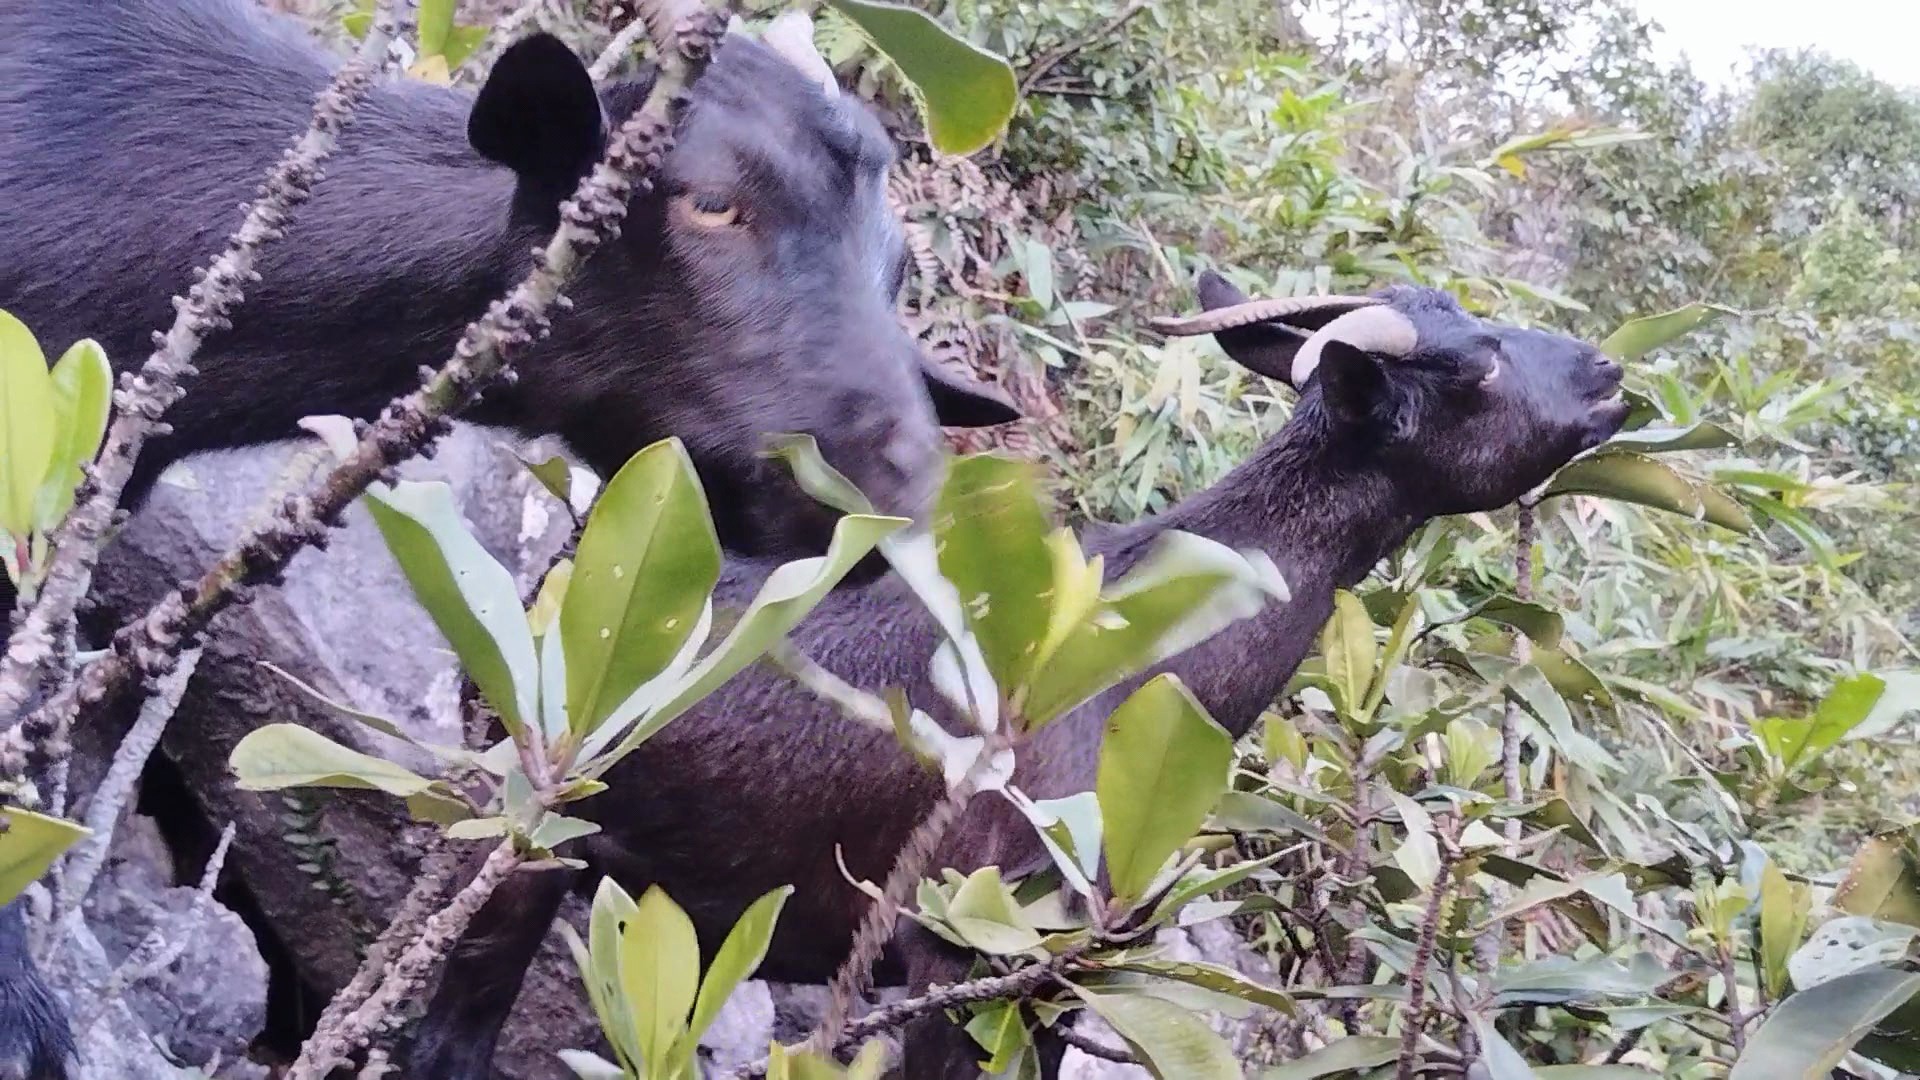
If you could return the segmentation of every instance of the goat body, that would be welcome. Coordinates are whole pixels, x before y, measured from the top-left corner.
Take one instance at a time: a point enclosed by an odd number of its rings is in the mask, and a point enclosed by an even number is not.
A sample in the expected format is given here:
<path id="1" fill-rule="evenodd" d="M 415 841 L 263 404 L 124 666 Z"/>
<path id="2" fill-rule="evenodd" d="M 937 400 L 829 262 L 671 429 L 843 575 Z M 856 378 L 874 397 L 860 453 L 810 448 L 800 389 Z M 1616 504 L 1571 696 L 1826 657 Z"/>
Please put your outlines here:
<path id="1" fill-rule="evenodd" d="M 1242 735 L 1283 689 L 1331 612 L 1334 590 L 1356 583 L 1419 524 L 1437 515 L 1502 505 L 1542 482 L 1559 465 L 1618 429 L 1626 410 L 1613 396 L 1620 370 L 1581 342 L 1481 323 L 1432 290 L 1394 290 L 1387 305 L 1418 330 L 1419 348 L 1387 359 L 1323 339 L 1320 366 L 1285 428 L 1218 485 L 1139 525 L 1090 529 L 1084 546 L 1105 557 L 1109 576 L 1123 574 L 1168 530 L 1186 530 L 1240 549 L 1263 549 L 1282 572 L 1293 595 L 1159 666 L 1178 674 L 1229 733 Z M 579 807 L 604 830 L 582 843 L 592 868 L 635 890 L 658 884 L 684 907 L 710 950 L 752 900 L 782 883 L 794 886 L 761 974 L 782 981 L 825 982 L 842 960 L 869 899 L 841 876 L 835 851 L 855 877 L 883 880 L 908 833 L 945 794 L 944 784 L 883 734 L 850 719 L 775 672 L 748 670 L 643 746 L 606 776 L 611 792 Z M 512 879 L 457 949 L 430 1010 L 412 1062 L 419 1080 L 479 1080 L 524 966 L 569 884 L 563 871 Z M 903 686 L 916 706 L 957 723 L 927 674 L 939 631 L 903 584 L 890 578 L 828 597 L 792 634 L 793 645 L 845 680 L 870 691 Z M 1040 799 L 1093 788 L 1104 719 L 1145 675 L 1106 692 L 1044 728 L 1019 753 L 1015 784 Z M 1037 869 L 1047 857 L 1029 822 L 1005 800 L 981 796 L 955 825 L 934 864 L 964 871 L 995 863 L 1011 876 Z M 905 1074 L 915 1079 L 975 1077 L 978 1048 L 937 1015 L 908 1029 Z M 968 958 L 907 923 L 878 975 L 918 990 L 964 976 Z M 1287 371 L 1306 337 L 1280 325 L 1222 337 L 1231 355 L 1262 370 Z M 735 562 L 723 581 L 719 600 L 744 604 L 767 567 Z M 1212 279 L 1202 290 L 1219 307 L 1234 302 Z"/>

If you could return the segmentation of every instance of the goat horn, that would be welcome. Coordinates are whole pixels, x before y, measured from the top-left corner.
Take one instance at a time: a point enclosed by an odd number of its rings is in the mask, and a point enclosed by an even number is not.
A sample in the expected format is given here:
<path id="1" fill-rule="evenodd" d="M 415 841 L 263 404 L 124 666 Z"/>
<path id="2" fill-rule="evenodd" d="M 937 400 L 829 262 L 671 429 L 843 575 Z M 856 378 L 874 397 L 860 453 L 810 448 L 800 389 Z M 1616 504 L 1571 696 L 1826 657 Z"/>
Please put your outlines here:
<path id="1" fill-rule="evenodd" d="M 1217 308 L 1191 317 L 1162 317 L 1151 320 L 1150 325 L 1160 333 L 1170 336 L 1193 336 L 1206 335 L 1312 311 L 1330 309 L 1358 309 L 1385 303 L 1377 298 L 1342 296 L 1306 296 L 1263 299 Z"/>
<path id="2" fill-rule="evenodd" d="M 1292 383 L 1295 388 L 1302 388 L 1318 366 L 1327 343 L 1335 339 L 1361 351 L 1396 357 L 1406 356 L 1417 347 L 1418 331 L 1406 316 L 1391 307 L 1376 306 L 1355 309 L 1331 321 L 1314 333 L 1295 355 L 1292 368 Z"/>
<path id="3" fill-rule="evenodd" d="M 829 65 L 814 44 L 814 22 L 804 10 L 791 10 L 774 19 L 762 35 L 763 42 L 807 76 L 820 84 L 827 97 L 832 98 L 839 96 L 840 88 Z"/>

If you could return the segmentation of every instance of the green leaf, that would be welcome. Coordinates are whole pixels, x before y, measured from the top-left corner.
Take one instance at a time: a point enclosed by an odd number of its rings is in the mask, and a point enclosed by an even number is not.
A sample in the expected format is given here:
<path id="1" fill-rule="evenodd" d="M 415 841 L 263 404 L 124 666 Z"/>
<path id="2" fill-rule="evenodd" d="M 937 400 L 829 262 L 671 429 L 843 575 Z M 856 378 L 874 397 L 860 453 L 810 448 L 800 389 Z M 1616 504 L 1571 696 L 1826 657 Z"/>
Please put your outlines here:
<path id="1" fill-rule="evenodd" d="M 0 905 L 10 903 L 47 872 L 56 859 L 75 844 L 92 835 L 90 830 L 74 822 L 33 812 L 14 806 L 6 806 L 0 813 Z"/>
<path id="2" fill-rule="evenodd" d="M 690 1026 L 675 1053 L 674 1064 L 683 1071 L 691 1067 L 699 1042 L 737 986 L 752 976 L 764 960 L 784 904 L 793 892 L 792 886 L 781 886 L 762 896 L 751 905 L 735 924 L 713 958 L 696 997 Z"/>
<path id="3" fill-rule="evenodd" d="M 563 457 L 555 455 L 537 463 L 521 458 L 521 463 L 545 489 L 563 504 L 572 507 L 572 468 Z"/>
<path id="4" fill-rule="evenodd" d="M 1033 824 L 1047 850 L 1069 886 L 1086 895 L 1092 895 L 1094 881 L 1097 877 L 1103 827 L 1096 795 L 1092 792 L 1080 792 L 1064 798 L 1048 800 L 1031 800 L 1015 788 L 1004 788 L 1003 793 Z"/>
<path id="5" fill-rule="evenodd" d="M 1524 600 L 1503 593 L 1492 597 L 1470 609 L 1468 616 L 1483 618 L 1521 631 L 1537 648 L 1558 649 L 1564 630 L 1564 619 L 1559 613 L 1537 602 Z"/>
<path id="6" fill-rule="evenodd" d="M 633 1019 L 640 1059 L 647 1080 L 678 1080 L 670 1065 L 673 1048 L 687 1030 L 689 1013 L 695 1002 L 700 973 L 700 955 L 696 933 L 689 917 L 656 885 L 644 892 L 633 913 L 620 930 L 618 962 L 621 993 Z"/>
<path id="7" fill-rule="evenodd" d="M 106 431 L 111 408 L 113 373 L 103 349 L 89 338 L 70 347 L 53 368 L 50 375 L 56 415 L 56 432 L 48 470 L 36 498 L 35 528 L 48 534 L 61 522 L 74 505 L 75 490 L 83 478 L 82 468 L 95 459 Z"/>
<path id="8" fill-rule="evenodd" d="M 443 804 L 446 810 L 468 816 L 465 802 L 443 781 L 426 779 L 395 763 L 351 749 L 309 729 L 293 724 L 269 724 L 246 734 L 232 750 L 229 763 L 241 790 L 266 791 L 308 787 L 324 787 L 382 791 L 399 797 Z"/>
<path id="9" fill-rule="evenodd" d="M 1536 1067 L 1532 1071 L 1539 1080 L 1648 1080 L 1659 1075 L 1640 1068 L 1623 1065 L 1553 1065 Z"/>
<path id="10" fill-rule="evenodd" d="M 1833 906 L 1850 914 L 1876 917 L 1920 928 L 1920 826 L 1908 827 L 1868 838 L 1861 846 L 1833 897 Z"/>
<path id="11" fill-rule="evenodd" d="M 549 812 L 542 816 L 539 823 L 528 835 L 528 841 L 536 850 L 551 851 L 569 841 L 598 833 L 602 829 L 599 824 L 582 819 L 565 816 Z"/>
<path id="12" fill-rule="evenodd" d="M 1648 426 L 1619 433 L 1607 440 L 1605 445 L 1614 449 L 1654 453 L 1725 448 L 1739 446 L 1742 442 L 1735 434 L 1718 424 L 1703 421 L 1684 427 Z"/>
<path id="13" fill-rule="evenodd" d="M 1843 976 L 1865 969 L 1899 964 L 1906 956 L 1916 937 L 1920 935 L 1920 928 L 1859 916 L 1841 916 L 1822 923 L 1803 944 L 1797 948 L 1786 962 L 1787 973 L 1796 989 L 1805 990 Z"/>
<path id="14" fill-rule="evenodd" d="M 1606 355 L 1624 363 L 1639 359 L 1651 351 L 1689 333 L 1701 325 L 1723 314 L 1738 314 L 1731 309 L 1704 303 L 1696 303 L 1661 314 L 1634 319 L 1624 324 L 1601 343 L 1600 348 Z"/>
<path id="15" fill-rule="evenodd" d="M 1176 675 L 1164 674 L 1148 681 L 1109 716 L 1100 750 L 1096 788 L 1103 826 L 1108 872 L 1116 898 L 1138 899 L 1160 872 L 1168 857 L 1194 836 L 1226 787 L 1232 763 L 1232 738 L 1213 721 Z"/>
<path id="16" fill-rule="evenodd" d="M 719 576 L 722 556 L 703 492 L 686 449 L 677 439 L 667 439 L 639 452 L 610 480 L 594 505 L 575 557 L 572 578 L 559 621 L 567 668 L 567 713 L 570 730 L 580 734 L 593 732 L 631 693 L 666 667 L 687 640 Z"/>
<path id="17" fill-rule="evenodd" d="M 1762 873 L 1760 892 L 1760 941 L 1764 982 L 1770 997 L 1777 1001 L 1786 995 L 1789 984 L 1789 960 L 1800 946 L 1807 927 L 1811 904 L 1810 891 L 1806 885 L 1789 880 L 1775 862 L 1768 861 Z"/>
<path id="18" fill-rule="evenodd" d="M 1341 1073 L 1375 1068 L 1397 1060 L 1400 1039 L 1377 1036 L 1350 1036 L 1338 1040 L 1295 1060 L 1268 1070 L 1260 1075 L 1260 1080 L 1318 1080 Z"/>
<path id="19" fill-rule="evenodd" d="M 1536 1080 L 1536 1074 L 1521 1055 L 1499 1032 L 1488 1017 L 1476 1014 L 1471 1017 L 1472 1026 L 1481 1044 L 1481 1063 L 1485 1066 L 1489 1080 Z"/>
<path id="20" fill-rule="evenodd" d="M 57 432 L 54 390 L 43 352 L 27 327 L 12 315 L 0 309 L 0 531 L 24 541 L 31 533 L 35 519 L 35 502 L 54 455 Z"/>
<path id="21" fill-rule="evenodd" d="M 1030 728 L 1038 727 L 1100 692 L 1212 636 L 1233 623 L 1257 615 L 1269 600 L 1286 601 L 1288 589 L 1270 560 L 1258 552 L 1243 554 L 1213 541 L 1182 531 L 1162 534 L 1154 549 L 1125 577 L 1105 592 L 1098 608 L 1067 634 L 1031 681 L 1021 711 Z"/>
<path id="22" fill-rule="evenodd" d="M 467 60 L 491 33 L 491 27 L 486 25 L 477 25 L 467 26 L 455 25 L 450 30 L 443 52 L 446 61 L 450 68 L 456 69 Z"/>
<path id="23" fill-rule="evenodd" d="M 838 522 L 826 555 L 790 562 L 774 570 L 726 638 L 686 674 L 672 690 L 672 697 L 642 718 L 611 751 L 593 756 L 599 747 L 589 744 L 586 755 L 593 760 L 582 771 L 596 778 L 662 728 L 756 660 L 800 622 L 839 581 L 882 540 L 909 523 L 907 519 L 849 514 Z M 598 734 L 618 734 L 620 725 L 609 725 Z"/>
<path id="24" fill-rule="evenodd" d="M 1805 767 L 1839 742 L 1868 718 L 1882 697 L 1886 684 L 1878 675 L 1859 674 L 1839 680 L 1810 718 L 1767 718 L 1752 723 L 1754 734 L 1789 772 Z"/>
<path id="25" fill-rule="evenodd" d="M 1346 590 L 1335 590 L 1334 611 L 1321 633 L 1321 650 L 1337 707 L 1358 718 L 1371 685 L 1378 654 L 1373 622 L 1361 600 Z"/>
<path id="26" fill-rule="evenodd" d="M 1780 1003 L 1750 1037 L 1745 1050 L 1729 1074 L 1729 1080 L 1824 1080 L 1854 1046 L 1884 1018 L 1920 992 L 1920 973 L 1879 967 L 1847 975 L 1795 993 Z"/>
<path id="27" fill-rule="evenodd" d="M 419 40 L 419 55 L 424 56 L 444 55 L 454 23 L 455 0 L 419 0 L 416 10 L 416 17 Z M 453 63 L 449 57 L 449 67 Z"/>
<path id="28" fill-rule="evenodd" d="M 1048 629 L 1054 570 L 1046 539 L 1051 529 L 1037 493 L 1030 464 L 988 453 L 954 460 L 938 500 L 934 523 L 941 573 L 957 588 L 967 619 L 997 684 L 1009 691 L 1024 684 L 1039 653 L 1039 639 Z"/>
<path id="29" fill-rule="evenodd" d="M 1116 993 L 1096 993 L 1075 985 L 1074 992 L 1119 1034 L 1156 1080 L 1241 1080 L 1242 1072 L 1228 1045 L 1193 1011 L 1157 998 Z"/>
<path id="30" fill-rule="evenodd" d="M 1884 688 L 1865 716 L 1846 733 L 1844 739 L 1848 741 L 1877 738 L 1887 734 L 1904 721 L 1920 713 L 1920 671 L 1910 670 L 1876 672 Z"/>
<path id="31" fill-rule="evenodd" d="M 573 563 L 568 559 L 561 559 L 551 567 L 543 579 L 534 603 L 528 613 L 529 630 L 537 638 L 544 638 L 556 624 L 572 577 Z"/>
<path id="32" fill-rule="evenodd" d="M 411 733 L 390 719 L 358 710 L 325 695 L 321 691 L 276 665 L 262 660 L 259 665 L 289 684 L 314 702 L 345 718 L 350 719 L 371 729 L 419 748 L 445 761 L 466 764 L 478 762 L 479 756 L 466 749 L 418 740 Z"/>
<path id="33" fill-rule="evenodd" d="M 1586 494 L 1638 504 L 1706 521 L 1737 532 L 1751 532 L 1752 520 L 1736 501 L 1711 485 L 1683 477 L 1669 467 L 1641 454 L 1626 451 L 1606 450 L 1571 462 L 1554 476 L 1544 495 Z"/>
<path id="34" fill-rule="evenodd" d="M 1019 94 L 1013 69 L 1006 61 L 955 36 L 927 14 L 901 4 L 868 0 L 829 0 L 834 8 L 848 19 L 876 49 L 887 57 L 913 87 L 934 147 L 944 154 L 966 155 L 983 148 L 999 136 L 1011 118 Z"/>
<path id="35" fill-rule="evenodd" d="M 973 947 L 984 952 L 1003 955 L 1025 952 L 1040 946 L 1041 937 L 1022 912 L 1019 904 L 1002 880 L 997 866 L 987 866 L 975 871 L 965 879 L 949 901 L 945 921 Z"/>
<path id="36" fill-rule="evenodd" d="M 465 527 L 446 484 L 404 481 L 391 486 L 379 482 L 368 486 L 364 502 L 415 594 L 489 704 L 515 733 L 536 717 L 539 667 L 531 634 L 512 575 L 489 555 Z"/>
<path id="37" fill-rule="evenodd" d="M 1144 959 L 1111 964 L 1112 970 L 1135 972 L 1196 986 L 1291 1015 L 1296 1011 L 1295 1001 L 1284 990 L 1255 982 L 1235 970 L 1211 963 Z"/>
<path id="38" fill-rule="evenodd" d="M 978 1045 L 988 1052 L 988 1060 L 980 1063 L 981 1073 L 992 1076 L 1001 1076 L 1033 1043 L 1025 1025 L 1020 1004 L 1016 1001 L 997 1001 L 991 1003 L 967 1023 L 965 1029 Z"/>

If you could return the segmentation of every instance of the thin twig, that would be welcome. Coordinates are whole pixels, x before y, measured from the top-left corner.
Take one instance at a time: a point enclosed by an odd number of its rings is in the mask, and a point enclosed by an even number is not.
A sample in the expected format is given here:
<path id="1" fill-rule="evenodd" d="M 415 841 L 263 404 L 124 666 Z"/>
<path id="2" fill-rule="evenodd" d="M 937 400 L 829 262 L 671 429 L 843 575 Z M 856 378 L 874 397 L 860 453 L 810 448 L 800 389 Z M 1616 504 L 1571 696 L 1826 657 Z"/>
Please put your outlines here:
<path id="1" fill-rule="evenodd" d="M 930 812 L 902 846 L 884 884 L 880 898 L 876 898 L 863 917 L 848 954 L 832 980 L 828 1008 L 806 1044 L 816 1052 L 824 1053 L 831 1047 L 844 1044 L 841 1032 L 846 1027 L 854 999 L 869 989 L 874 966 L 894 932 L 902 905 L 910 891 L 918 886 L 948 830 L 965 809 L 975 790 L 972 774 L 963 777 Z M 986 763 L 991 756 L 991 746 L 983 748 L 979 762 Z"/>
<path id="2" fill-rule="evenodd" d="M 457 894 L 450 904 L 426 920 L 419 935 L 395 960 L 376 989 L 354 1008 L 338 1012 L 335 1023 L 316 1030 L 287 1074 L 289 1080 L 322 1080 L 335 1068 L 347 1063 L 388 1015 L 417 991 L 442 957 L 458 942 L 474 916 L 523 859 L 509 839 L 495 848 L 473 880 Z"/>
<path id="3" fill-rule="evenodd" d="M 1439 841 L 1439 866 L 1421 925 L 1414 960 L 1408 973 L 1409 999 L 1404 1018 L 1396 1080 L 1412 1080 L 1418 1069 L 1418 1041 L 1426 1008 L 1428 973 L 1433 961 L 1439 925 L 1452 887 L 1452 869 L 1458 853 L 1452 838 L 1438 837 Z"/>
<path id="4" fill-rule="evenodd" d="M 1130 4 L 1104 23 L 1076 40 L 1066 43 L 1033 60 L 1027 67 L 1019 86 L 1021 95 L 1027 95 L 1051 71 L 1080 52 L 1117 32 L 1138 15 L 1150 7 L 1153 0 L 1134 0 Z"/>
<path id="5" fill-rule="evenodd" d="M 93 795 L 85 823 L 93 834 L 66 857 L 62 889 L 58 895 L 54 918 L 58 924 L 78 911 L 106 860 L 119 819 L 154 749 L 158 746 L 167 725 L 176 712 L 199 661 L 202 650 L 195 648 L 184 653 L 178 666 L 161 680 L 154 695 L 143 703 L 137 719 L 119 745 L 106 774 Z"/>
<path id="6" fill-rule="evenodd" d="M 38 711 L 31 723 L 49 728 L 84 704 L 92 708 L 170 670 L 181 648 L 198 640 L 218 613 L 249 599 L 256 586 L 277 584 L 290 558 L 305 548 L 323 546 L 345 511 L 372 481 L 391 477 L 397 464 L 425 450 L 450 427 L 450 420 L 489 388 L 513 381 L 512 359 L 547 333 L 552 308 L 567 308 L 560 291 L 591 253 L 618 235 L 634 192 L 651 186 L 651 175 L 672 146 L 674 121 L 686 102 L 685 87 L 699 74 L 725 30 L 725 14 L 696 4 L 675 30 L 648 99 L 610 138 L 606 154 L 560 210 L 562 223 L 546 247 L 535 252 L 533 271 L 465 330 L 446 365 L 431 374 L 423 388 L 388 405 L 377 422 L 366 426 L 357 447 L 304 496 L 286 498 L 269 523 L 248 532 L 198 581 L 165 598 L 116 634 L 111 652 L 85 669 L 75 687 Z"/>
<path id="7" fill-rule="evenodd" d="M 632 52 L 636 44 L 648 34 L 647 20 L 636 18 L 624 28 L 618 32 L 590 66 L 589 75 L 595 83 L 602 83 L 613 74 Z"/>
<path id="8" fill-rule="evenodd" d="M 244 287 L 258 278 L 254 265 L 262 248 L 283 236 L 296 208 L 309 199 L 338 138 L 384 66 L 395 24 L 391 11 L 383 4 L 358 55 L 343 66 L 316 99 L 309 125 L 268 174 L 238 230 L 231 235 L 224 250 L 198 273 L 186 296 L 173 298 L 177 316 L 167 332 L 154 334 L 155 349 L 137 373 L 122 373 L 115 397 L 117 412 L 97 461 L 88 468 L 77 505 L 49 539 L 54 551 L 37 599 L 12 632 L 0 664 L 0 725 L 13 738 L 41 742 L 59 726 L 50 722 L 36 730 L 16 731 L 22 709 L 41 686 L 58 641 L 89 589 L 105 538 L 116 519 L 119 501 L 147 439 L 170 431 L 163 416 L 185 393 L 199 349 L 210 334 L 226 327 L 232 310 L 244 301 Z"/>
<path id="9" fill-rule="evenodd" d="M 1525 793 L 1521 765 L 1522 743 L 1520 705 L 1510 699 L 1505 702 L 1502 718 L 1500 759 L 1504 798 L 1511 807 L 1524 801 Z M 1515 596 L 1524 602 L 1532 599 L 1532 551 L 1536 535 L 1535 500 L 1524 499 L 1519 502 L 1516 519 L 1515 564 Z M 1505 950 L 1508 931 L 1506 921 L 1499 920 L 1487 928 L 1475 942 L 1475 958 L 1482 971 L 1490 975 L 1498 968 Z M 1503 827 L 1508 856 L 1516 856 L 1522 839 L 1522 823 L 1518 817 L 1509 817 Z M 1514 650 L 1516 660 L 1523 664 L 1532 662 L 1531 641 L 1523 633 L 1516 635 Z M 1503 906 L 1509 890 L 1499 889 L 1492 899 L 1497 906 Z"/>
<path id="10" fill-rule="evenodd" d="M 104 1016 L 108 1007 L 130 987 L 162 972 L 170 966 L 193 944 L 195 931 L 201 926 L 235 835 L 235 825 L 230 821 L 224 828 L 208 861 L 186 915 L 180 923 L 169 928 L 157 924 L 145 935 L 140 943 L 112 973 L 104 986 L 94 995 L 92 1009 L 77 1021 L 74 1029 L 84 1035 Z"/>
<path id="11" fill-rule="evenodd" d="M 1064 1017 L 1053 1026 L 1054 1033 L 1068 1044 L 1091 1056 L 1104 1060 L 1121 1064 L 1140 1065 L 1140 1060 L 1129 1051 L 1111 1047 L 1097 1041 L 1067 1025 Z"/>

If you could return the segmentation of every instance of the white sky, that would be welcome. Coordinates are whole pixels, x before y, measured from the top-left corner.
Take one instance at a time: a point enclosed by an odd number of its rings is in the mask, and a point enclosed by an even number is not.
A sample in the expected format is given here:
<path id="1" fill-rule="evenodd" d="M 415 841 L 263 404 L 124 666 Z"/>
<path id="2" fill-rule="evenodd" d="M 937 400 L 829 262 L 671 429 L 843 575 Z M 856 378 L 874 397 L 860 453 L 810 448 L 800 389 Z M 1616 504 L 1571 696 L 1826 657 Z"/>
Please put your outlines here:
<path id="1" fill-rule="evenodd" d="M 1920 0 L 1635 0 L 1641 12 L 1662 24 L 1666 31 L 1661 44 L 1667 52 L 1690 56 L 1697 74 L 1711 82 L 1724 82 L 1745 57 L 1748 47 L 1775 48 L 1813 47 L 1858 64 L 1890 82 L 1920 89 Z"/>

